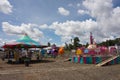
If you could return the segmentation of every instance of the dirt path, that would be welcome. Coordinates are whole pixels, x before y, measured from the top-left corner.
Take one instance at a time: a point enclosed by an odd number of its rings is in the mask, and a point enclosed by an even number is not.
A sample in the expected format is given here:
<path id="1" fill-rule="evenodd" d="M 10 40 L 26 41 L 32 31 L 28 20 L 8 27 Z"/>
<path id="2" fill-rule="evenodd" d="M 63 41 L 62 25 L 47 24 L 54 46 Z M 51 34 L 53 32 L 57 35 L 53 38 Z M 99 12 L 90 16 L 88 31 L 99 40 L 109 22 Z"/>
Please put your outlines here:
<path id="1" fill-rule="evenodd" d="M 103 67 L 95 67 L 95 65 L 87 64 L 83 64 L 73 63 L 66 61 L 68 62 L 64 62 L 64 60 L 62 59 L 49 59 L 42 61 L 38 63 L 32 64 L 30 64 L 30 67 L 25 67 L 24 64 L 7 64 L 4 62 L 0 61 L 0 80 L 120 80 L 120 65 L 115 65 Z"/>

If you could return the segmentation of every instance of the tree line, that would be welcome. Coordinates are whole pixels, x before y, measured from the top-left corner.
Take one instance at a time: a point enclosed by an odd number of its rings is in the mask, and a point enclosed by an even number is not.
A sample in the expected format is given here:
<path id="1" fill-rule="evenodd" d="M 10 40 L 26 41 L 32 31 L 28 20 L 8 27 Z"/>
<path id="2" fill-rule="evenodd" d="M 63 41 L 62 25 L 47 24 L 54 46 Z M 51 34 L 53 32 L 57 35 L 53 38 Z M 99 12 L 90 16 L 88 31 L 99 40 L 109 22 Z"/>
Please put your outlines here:
<path id="1" fill-rule="evenodd" d="M 85 45 L 80 43 L 80 39 L 78 37 L 74 37 L 73 40 L 72 38 L 70 43 L 66 43 L 65 41 L 65 46 L 63 47 L 67 50 L 76 49 L 79 47 L 83 47 L 81 46 L 88 47 L 89 44 L 87 42 Z M 118 45 L 120 45 L 120 38 L 117 38 L 113 40 L 107 40 L 100 43 L 97 43 L 98 46 L 104 46 L 108 47 L 109 46 L 113 46 L 117 44 Z M 48 42 L 48 46 L 51 46 L 50 42 Z"/>
<path id="2" fill-rule="evenodd" d="M 65 43 L 65 48 L 66 50 L 77 49 L 77 47 L 83 47 L 81 46 L 88 47 L 89 43 L 88 45 L 88 41 L 84 46 L 84 44 L 80 44 L 80 41 L 78 37 L 76 37 L 73 39 L 73 43 L 68 43 L 70 44 Z M 96 43 L 98 47 L 99 46 L 107 46 L 105 47 L 111 46 L 120 45 L 120 38 L 117 38 L 113 40 L 108 40 L 98 43 Z"/>
<path id="3" fill-rule="evenodd" d="M 97 44 L 100 46 L 104 46 L 103 45 L 107 47 L 109 46 L 120 45 L 120 38 L 117 38 L 113 40 L 107 40 Z"/>

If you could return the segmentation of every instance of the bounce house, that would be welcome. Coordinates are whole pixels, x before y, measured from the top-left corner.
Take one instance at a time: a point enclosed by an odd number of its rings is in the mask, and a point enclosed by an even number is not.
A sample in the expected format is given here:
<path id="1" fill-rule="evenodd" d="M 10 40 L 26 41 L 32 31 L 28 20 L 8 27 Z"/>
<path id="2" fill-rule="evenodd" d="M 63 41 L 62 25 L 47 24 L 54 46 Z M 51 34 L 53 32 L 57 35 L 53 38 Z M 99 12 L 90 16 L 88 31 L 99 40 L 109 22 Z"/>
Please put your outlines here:
<path id="1" fill-rule="evenodd" d="M 90 43 L 88 47 L 83 49 L 79 48 L 76 50 L 76 54 L 77 55 L 73 56 L 72 55 L 71 62 L 85 64 L 100 64 L 98 66 L 104 65 L 107 64 L 116 64 L 120 63 L 120 56 L 116 54 L 117 52 L 116 53 L 116 48 L 114 47 L 113 46 L 108 48 L 104 46 L 97 46 L 93 40 L 92 33 L 90 33 Z M 83 54 L 82 55 L 82 56 L 79 55 Z"/>

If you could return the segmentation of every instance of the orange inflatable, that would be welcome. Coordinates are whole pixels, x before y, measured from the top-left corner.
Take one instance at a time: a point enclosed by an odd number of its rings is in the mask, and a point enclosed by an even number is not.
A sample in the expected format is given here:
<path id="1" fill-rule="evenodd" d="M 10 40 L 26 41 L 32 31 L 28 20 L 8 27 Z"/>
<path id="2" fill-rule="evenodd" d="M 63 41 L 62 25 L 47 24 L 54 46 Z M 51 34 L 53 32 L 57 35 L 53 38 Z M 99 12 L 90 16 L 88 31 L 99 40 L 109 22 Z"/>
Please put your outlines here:
<path id="1" fill-rule="evenodd" d="M 64 53 L 64 48 L 62 47 L 60 47 L 58 52 L 59 52 L 60 55 Z"/>

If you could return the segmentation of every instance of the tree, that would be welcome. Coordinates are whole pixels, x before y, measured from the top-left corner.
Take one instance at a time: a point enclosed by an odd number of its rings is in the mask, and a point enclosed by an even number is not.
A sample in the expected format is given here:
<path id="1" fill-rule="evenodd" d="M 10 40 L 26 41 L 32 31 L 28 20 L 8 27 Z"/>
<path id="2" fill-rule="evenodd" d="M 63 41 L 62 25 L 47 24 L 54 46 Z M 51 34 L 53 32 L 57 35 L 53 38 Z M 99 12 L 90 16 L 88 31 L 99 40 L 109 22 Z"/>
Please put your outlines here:
<path id="1" fill-rule="evenodd" d="M 74 40 L 73 44 L 75 49 L 78 49 L 76 48 L 81 46 L 79 43 L 80 41 L 78 37 L 75 37 Z"/>
<path id="2" fill-rule="evenodd" d="M 109 46 L 114 46 L 115 44 L 119 44 L 120 42 L 120 38 L 117 38 L 113 40 L 107 40 L 98 44 L 99 46 L 103 46 L 103 45 L 108 47 Z"/>
<path id="3" fill-rule="evenodd" d="M 65 49 L 68 50 L 69 50 L 69 46 L 65 41 Z"/>
<path id="4" fill-rule="evenodd" d="M 85 46 L 87 48 L 89 46 L 88 41 Z"/>
<path id="5" fill-rule="evenodd" d="M 51 45 L 49 41 L 48 44 L 49 48 Z"/>
<path id="6" fill-rule="evenodd" d="M 69 44 L 69 50 L 73 49 L 74 46 L 71 44 Z"/>

